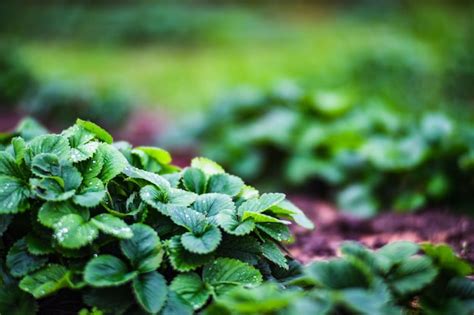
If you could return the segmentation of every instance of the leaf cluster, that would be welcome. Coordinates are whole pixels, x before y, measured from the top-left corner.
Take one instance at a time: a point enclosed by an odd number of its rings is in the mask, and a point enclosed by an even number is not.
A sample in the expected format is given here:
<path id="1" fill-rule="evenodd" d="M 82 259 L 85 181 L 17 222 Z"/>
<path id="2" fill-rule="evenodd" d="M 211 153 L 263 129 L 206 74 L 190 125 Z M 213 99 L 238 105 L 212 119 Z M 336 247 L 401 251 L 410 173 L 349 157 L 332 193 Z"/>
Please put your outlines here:
<path id="1" fill-rule="evenodd" d="M 448 115 L 432 112 L 421 115 L 405 114 L 378 103 L 361 107 L 355 96 L 346 91 L 307 91 L 288 83 L 267 92 L 258 90 L 240 91 L 221 100 L 203 122 L 201 127 L 190 132 L 196 141 L 200 141 L 201 153 L 212 158 L 250 182 L 274 189 L 296 189 L 300 192 L 314 192 L 315 186 L 319 193 L 327 192 L 343 209 L 363 217 L 374 215 L 381 208 L 409 211 L 431 204 L 448 204 L 462 208 L 472 203 L 471 192 L 473 188 L 470 184 L 459 187 L 458 182 L 469 183 L 472 175 L 474 150 L 472 143 L 472 132 L 468 126 L 456 122 Z M 173 143 L 183 143 L 175 139 Z M 279 178 L 277 182 L 272 179 Z"/>
<path id="2" fill-rule="evenodd" d="M 25 121 L 12 133 L 2 135 L 3 148 L 0 152 L 0 314 L 34 314 L 38 311 L 47 313 L 60 300 L 61 312 L 76 311 L 84 307 L 92 307 L 91 313 L 120 314 L 190 314 L 234 287 L 252 287 L 273 276 L 272 270 L 287 270 L 290 262 L 281 243 L 291 238 L 288 226 L 292 221 L 309 228 L 313 225 L 299 209 L 286 200 L 285 195 L 277 193 L 260 193 L 237 177 L 226 173 L 221 166 L 205 158 L 195 158 L 189 167 L 183 169 L 173 166 L 169 152 L 153 147 L 134 147 L 124 142 L 114 143 L 110 134 L 96 124 L 78 119 L 76 124 L 58 134 L 50 134 L 32 121 Z"/>
<path id="3" fill-rule="evenodd" d="M 457 257 L 448 245 L 421 244 L 421 246 L 411 242 L 399 241 L 387 245 L 375 251 L 370 250 L 355 242 L 347 242 L 341 246 L 342 257 L 326 261 L 315 262 L 306 267 L 301 276 L 288 279 L 282 284 L 268 283 L 253 289 L 234 289 L 218 299 L 206 310 L 205 314 L 282 314 L 286 315 L 307 314 L 365 314 L 369 315 L 406 314 L 471 314 L 474 310 L 474 282 L 466 276 L 472 275 L 472 266 Z"/>

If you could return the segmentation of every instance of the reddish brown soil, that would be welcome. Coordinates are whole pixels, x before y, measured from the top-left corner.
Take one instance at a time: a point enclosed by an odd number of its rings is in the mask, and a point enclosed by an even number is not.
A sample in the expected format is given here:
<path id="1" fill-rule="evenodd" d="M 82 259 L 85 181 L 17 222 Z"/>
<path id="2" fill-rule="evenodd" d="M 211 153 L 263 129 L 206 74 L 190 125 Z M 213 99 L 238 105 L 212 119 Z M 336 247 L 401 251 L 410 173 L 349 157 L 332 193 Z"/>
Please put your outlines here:
<path id="1" fill-rule="evenodd" d="M 290 246 L 290 252 L 301 261 L 306 263 L 313 260 L 323 259 L 337 255 L 337 247 L 346 240 L 356 240 L 371 248 L 378 248 L 389 242 L 400 240 L 406 240 L 418 242 L 428 241 L 438 243 L 447 243 L 454 247 L 461 257 L 474 263 L 474 218 L 450 212 L 444 209 L 429 209 L 414 213 L 405 214 L 393 213 L 383 213 L 371 219 L 358 219 L 337 211 L 334 207 L 327 203 L 302 197 L 295 197 L 291 199 L 316 223 L 316 228 L 310 231 L 297 227 L 293 228 L 296 238 L 296 242 Z"/>

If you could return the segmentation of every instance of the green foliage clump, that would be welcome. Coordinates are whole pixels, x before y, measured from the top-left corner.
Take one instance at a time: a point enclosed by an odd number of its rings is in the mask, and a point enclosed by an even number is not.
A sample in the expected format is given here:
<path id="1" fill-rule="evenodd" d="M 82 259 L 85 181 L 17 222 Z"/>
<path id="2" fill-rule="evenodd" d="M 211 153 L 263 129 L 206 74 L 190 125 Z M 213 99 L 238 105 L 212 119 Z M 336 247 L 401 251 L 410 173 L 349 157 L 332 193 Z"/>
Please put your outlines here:
<path id="1" fill-rule="evenodd" d="M 36 86 L 36 80 L 28 67 L 23 62 L 16 51 L 12 48 L 6 45 L 0 45 L 0 107 L 13 105 L 21 100 L 23 96 Z"/>
<path id="2" fill-rule="evenodd" d="M 448 245 L 435 245 L 427 243 L 420 246 L 412 242 L 398 241 L 387 245 L 375 251 L 370 250 L 355 242 L 347 242 L 341 246 L 342 257 L 326 261 L 317 261 L 304 268 L 301 275 L 288 278 L 282 283 L 267 283 L 252 289 L 239 288 L 231 290 L 221 297 L 203 313 L 207 314 L 283 314 L 287 315 L 310 314 L 362 314 L 371 315 L 404 314 L 452 314 L 469 315 L 474 311 L 474 280 L 465 277 L 472 274 L 472 267 L 455 255 Z"/>
<path id="3" fill-rule="evenodd" d="M 338 202 L 340 207 L 360 216 L 371 216 L 382 208 L 402 211 L 413 210 L 430 203 L 449 203 L 456 206 L 472 204 L 472 155 L 472 133 L 467 126 L 455 123 L 449 116 L 438 112 L 431 112 L 420 115 L 404 114 L 380 103 L 360 105 L 354 94 L 338 90 L 309 92 L 291 84 L 284 84 L 269 92 L 245 90 L 222 99 L 196 130 L 192 131 L 194 139 L 200 143 L 201 153 L 214 159 L 245 179 L 272 189 L 297 189 L 302 192 L 319 193 L 329 192 Z M 456 186 L 458 182 L 466 183 L 462 187 Z M 173 140 L 179 144 L 184 141 Z"/>
<path id="4" fill-rule="evenodd" d="M 170 153 L 155 147 L 133 147 L 123 142 L 113 143 L 112 137 L 102 128 L 88 121 L 77 120 L 76 124 L 58 134 L 50 134 L 32 121 L 23 122 L 13 133 L 2 134 L 0 159 L 0 314 L 27 314 L 59 312 L 80 312 L 84 314 L 189 314 L 236 287 L 253 287 L 288 270 L 295 263 L 288 258 L 281 244 L 291 237 L 288 226 L 292 220 L 310 229 L 314 225 L 280 193 L 260 193 L 210 160 L 203 158 L 194 158 L 190 167 L 180 169 L 172 165 Z"/>

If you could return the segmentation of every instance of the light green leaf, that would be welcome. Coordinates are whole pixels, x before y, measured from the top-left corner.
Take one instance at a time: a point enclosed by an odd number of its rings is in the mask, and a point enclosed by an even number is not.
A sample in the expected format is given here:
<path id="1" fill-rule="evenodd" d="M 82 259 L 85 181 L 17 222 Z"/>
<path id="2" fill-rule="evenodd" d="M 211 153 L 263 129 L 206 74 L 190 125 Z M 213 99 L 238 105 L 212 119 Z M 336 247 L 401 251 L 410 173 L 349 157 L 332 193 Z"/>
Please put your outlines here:
<path id="1" fill-rule="evenodd" d="M 186 233 L 181 236 L 181 240 L 182 244 L 188 251 L 199 254 L 206 254 L 211 252 L 215 250 L 221 241 L 222 237 L 220 230 L 216 226 L 210 225 L 205 228 L 203 233 L 198 234 L 194 234 L 191 232 Z"/>
<path id="2" fill-rule="evenodd" d="M 96 141 L 92 141 L 95 137 L 95 135 L 79 125 L 75 125 L 65 130 L 62 134 L 68 138 L 71 147 L 70 160 L 75 163 L 86 160 L 92 157 L 96 151 L 100 143 Z"/>
<path id="3" fill-rule="evenodd" d="M 69 286 L 70 273 L 65 267 L 56 264 L 52 264 L 38 271 L 31 275 L 26 276 L 20 281 L 19 286 L 21 289 L 32 294 L 36 299 L 42 298 L 55 292 L 61 289 Z"/>
<path id="4" fill-rule="evenodd" d="M 43 204 L 40 209 L 38 213 L 38 219 L 40 223 L 47 227 L 53 228 L 54 225 L 63 217 L 69 214 L 76 214 L 82 217 L 85 221 L 89 220 L 89 210 L 79 206 L 75 205 L 69 201 L 55 202 L 50 201 Z"/>
<path id="5" fill-rule="evenodd" d="M 216 215 L 222 211 L 226 211 L 235 212 L 235 206 L 230 196 L 222 194 L 212 193 L 206 193 L 208 194 L 199 195 L 192 206 L 193 209 L 205 215 L 212 224 L 217 220 Z"/>
<path id="6" fill-rule="evenodd" d="M 244 186 L 243 181 L 239 177 L 227 174 L 216 174 L 209 177 L 207 188 L 207 192 L 214 193 L 220 193 L 229 195 L 234 196 L 238 195 L 241 190 Z"/>
<path id="7" fill-rule="evenodd" d="M 181 274 L 174 278 L 170 286 L 170 289 L 178 294 L 182 298 L 191 305 L 196 310 L 202 307 L 207 301 L 211 293 L 209 289 L 201 279 L 199 275 L 193 272 L 189 273 Z"/>
<path id="8" fill-rule="evenodd" d="M 149 155 L 150 156 L 159 163 L 162 164 L 167 164 L 171 163 L 172 159 L 170 154 L 169 152 L 165 150 L 160 148 L 143 146 L 140 146 L 135 148 L 135 150 L 139 150 Z"/>
<path id="9" fill-rule="evenodd" d="M 247 219 L 251 218 L 254 222 L 259 223 L 285 223 L 285 221 L 280 220 L 274 217 L 262 213 L 245 211 L 242 216 L 242 220 L 244 221 Z"/>
<path id="10" fill-rule="evenodd" d="M 271 207 L 270 211 L 278 215 L 284 215 L 288 216 L 294 220 L 297 224 L 307 229 L 314 229 L 314 224 L 306 216 L 303 211 L 294 205 L 294 204 L 287 200 L 283 200 L 283 201 L 276 205 Z"/>
<path id="11" fill-rule="evenodd" d="M 246 287 L 258 286 L 262 281 L 262 276 L 258 270 L 251 266 L 245 263 L 235 259 L 225 258 L 218 258 L 212 263 L 205 265 L 203 271 L 203 278 L 204 282 L 213 287 L 216 294 L 220 295 L 226 292 L 236 286 L 248 286 Z"/>
<path id="12" fill-rule="evenodd" d="M 76 164 L 82 175 L 84 181 L 89 181 L 87 180 L 95 179 L 101 172 L 104 162 L 103 158 L 102 157 L 102 153 L 98 150 L 97 150 L 91 159 L 86 160 Z"/>
<path id="13" fill-rule="evenodd" d="M 171 188 L 168 193 L 168 203 L 180 206 L 184 206 L 187 207 L 189 206 L 196 200 L 197 196 L 195 193 L 186 191 L 181 189 Z"/>
<path id="14" fill-rule="evenodd" d="M 77 214 L 69 214 L 64 216 L 53 226 L 54 232 L 54 237 L 62 247 L 72 249 L 76 249 L 84 246 L 91 243 L 96 239 L 98 235 L 98 231 L 97 227 L 90 222 L 85 221 L 83 217 Z"/>
<path id="15" fill-rule="evenodd" d="M 412 256 L 416 254 L 420 250 L 419 246 L 415 243 L 407 241 L 397 241 L 388 244 L 377 250 L 376 253 L 385 257 L 390 261 L 392 265 L 399 263 Z"/>
<path id="16" fill-rule="evenodd" d="M 118 238 L 128 239 L 133 237 L 133 233 L 130 227 L 121 219 L 114 216 L 110 214 L 103 213 L 98 215 L 91 219 L 91 223 L 104 233 L 112 235 Z"/>
<path id="17" fill-rule="evenodd" d="M 27 147 L 27 145 L 24 139 L 20 137 L 16 137 L 12 139 L 11 143 L 12 145 L 16 163 L 21 164 L 23 161 L 26 153 Z"/>
<path id="18" fill-rule="evenodd" d="M 207 184 L 207 180 L 206 176 L 203 171 L 197 168 L 189 167 L 191 168 L 186 168 L 183 173 L 183 183 L 186 189 L 192 192 L 194 192 L 198 194 L 201 194 L 205 192 Z"/>
<path id="19" fill-rule="evenodd" d="M 102 143 L 99 147 L 98 152 L 99 150 L 103 160 L 103 166 L 100 173 L 98 177 L 105 183 L 107 183 L 121 173 L 122 173 L 128 164 L 128 162 L 121 152 L 117 149 L 111 145 Z"/>
<path id="20" fill-rule="evenodd" d="M 262 245 L 262 253 L 266 258 L 280 267 L 288 270 L 289 267 L 286 259 L 284 254 L 283 254 L 278 246 L 272 241 L 266 240 Z"/>
<path id="21" fill-rule="evenodd" d="M 437 244 L 423 243 L 421 247 L 425 254 L 433 260 L 433 263 L 441 269 L 443 269 L 453 273 L 459 276 L 466 276 L 471 274 L 473 270 L 470 264 L 464 261 L 456 255 L 453 249 L 449 245 L 443 244 Z"/>
<path id="22" fill-rule="evenodd" d="M 47 258 L 35 256 L 30 254 L 27 249 L 27 244 L 25 238 L 22 238 L 13 244 L 13 245 L 8 252 L 6 259 L 7 266 L 10 270 L 11 274 L 16 277 L 20 277 L 25 275 L 40 268 L 47 262 Z"/>
<path id="23" fill-rule="evenodd" d="M 84 183 L 77 194 L 73 198 L 74 203 L 78 204 L 78 205 L 86 207 L 94 207 L 100 204 L 101 201 L 105 198 L 106 194 L 106 190 L 104 185 L 102 181 L 98 178 L 94 178 L 86 181 Z"/>
<path id="24" fill-rule="evenodd" d="M 120 247 L 123 253 L 130 261 L 133 267 L 143 273 L 149 272 L 158 269 L 162 261 L 163 253 L 160 240 L 156 232 L 150 227 L 144 224 L 137 223 L 130 226 L 133 234 L 132 238 L 120 241 Z"/>
<path id="25" fill-rule="evenodd" d="M 118 258 L 110 255 L 101 255 L 90 260 L 87 264 L 84 271 L 84 280 L 90 285 L 97 287 L 101 287 L 118 286 L 128 282 L 137 276 L 137 272 L 129 272 L 126 264 Z"/>
<path id="26" fill-rule="evenodd" d="M 162 275 L 155 271 L 150 272 L 142 274 L 133 279 L 133 287 L 134 293 L 139 303 L 145 311 L 155 314 L 162 308 L 165 303 L 167 296 L 167 291 L 166 281 Z"/>
<path id="27" fill-rule="evenodd" d="M 92 122 L 79 119 L 77 119 L 76 123 L 77 125 L 82 127 L 88 131 L 94 134 L 97 139 L 101 140 L 111 145 L 113 141 L 113 137 L 105 130 L 99 126 Z"/>
<path id="28" fill-rule="evenodd" d="M 206 158 L 202 157 L 196 157 L 198 158 L 194 158 L 191 162 L 191 166 L 195 168 L 201 169 L 207 176 L 211 176 L 216 174 L 225 173 L 224 169 L 219 165 L 215 162 Z"/>
<path id="29" fill-rule="evenodd" d="M 124 174 L 130 178 L 139 179 L 143 180 L 155 185 L 156 186 L 160 189 L 166 192 L 168 192 L 171 188 L 170 184 L 164 177 L 154 173 L 145 171 L 134 167 L 130 165 L 128 165 L 123 171 Z"/>
<path id="30" fill-rule="evenodd" d="M 16 213 L 21 212 L 29 208 L 29 203 L 28 199 L 29 195 L 29 190 L 27 185 L 22 181 L 14 177 L 0 175 L 0 215 L 12 213 Z"/>
<path id="31" fill-rule="evenodd" d="M 188 251 L 184 248 L 182 244 L 179 236 L 173 236 L 167 243 L 167 249 L 169 258 L 172 265 L 175 270 L 182 272 L 190 271 L 196 269 L 201 266 L 213 260 L 213 254 L 195 254 Z"/>

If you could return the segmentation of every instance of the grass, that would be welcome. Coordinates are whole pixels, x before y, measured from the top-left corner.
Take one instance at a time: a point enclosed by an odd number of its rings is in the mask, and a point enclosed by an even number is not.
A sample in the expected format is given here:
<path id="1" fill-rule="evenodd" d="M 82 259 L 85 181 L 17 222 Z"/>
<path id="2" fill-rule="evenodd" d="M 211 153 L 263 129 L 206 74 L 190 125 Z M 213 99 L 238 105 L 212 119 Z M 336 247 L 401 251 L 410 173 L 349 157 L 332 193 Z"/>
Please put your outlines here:
<path id="1" fill-rule="evenodd" d="M 280 38 L 245 39 L 235 42 L 228 42 L 199 45 L 182 46 L 157 44 L 133 47 L 104 45 L 100 46 L 75 42 L 53 42 L 23 41 L 20 45 L 20 50 L 35 73 L 43 80 L 76 80 L 99 87 L 113 85 L 131 92 L 140 99 L 142 104 L 160 108 L 169 112 L 173 115 L 183 111 L 202 110 L 220 93 L 238 85 L 247 84 L 266 87 L 281 79 L 292 78 L 332 85 L 343 84 L 332 79 L 339 78 L 357 50 L 374 49 L 381 46 L 406 42 L 407 35 L 384 24 L 367 24 L 348 21 L 328 21 L 324 19 L 315 23 L 301 23 L 291 31 L 281 34 Z M 416 43 L 420 52 L 432 58 L 428 48 Z"/>

